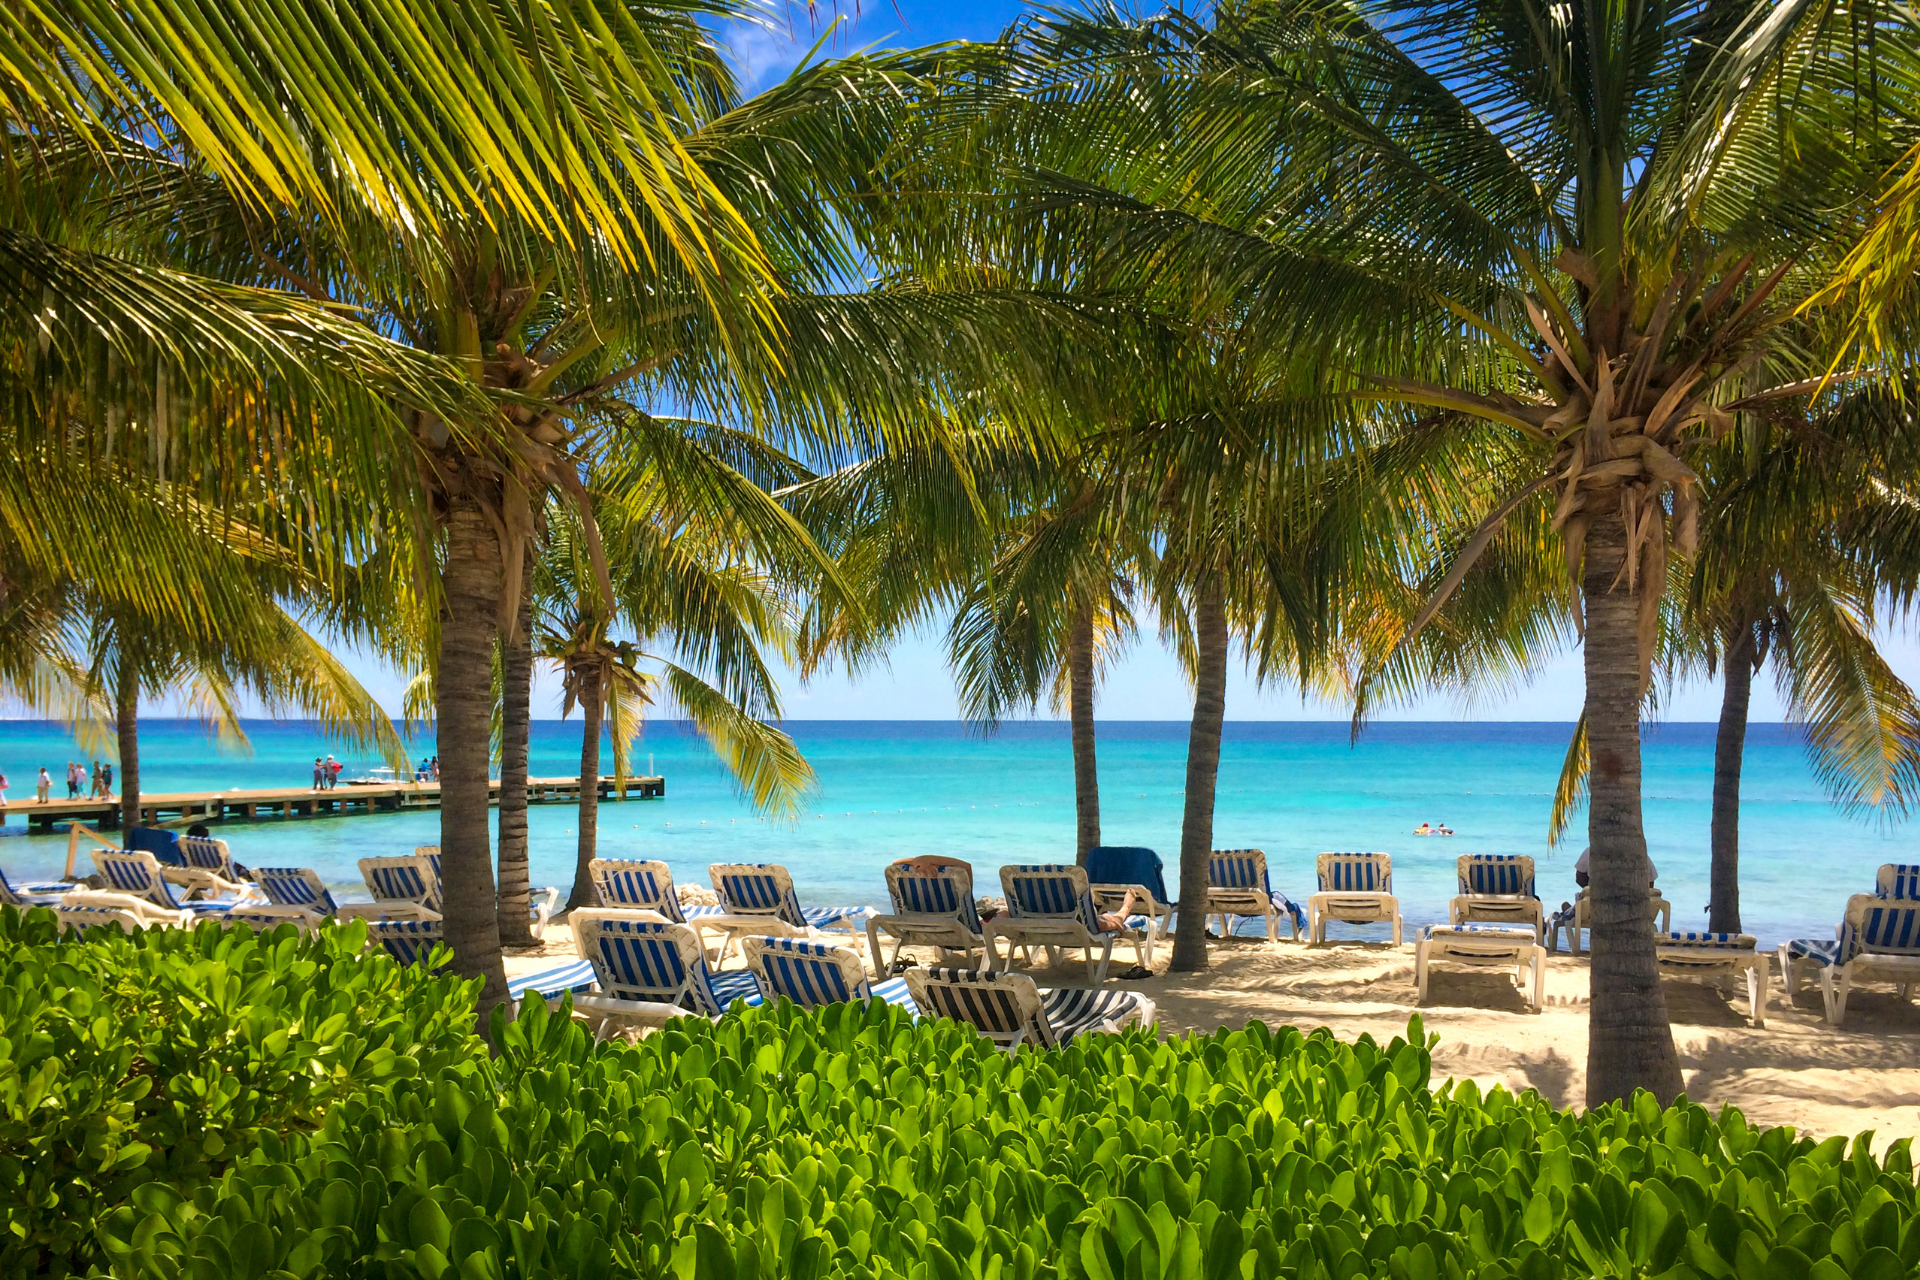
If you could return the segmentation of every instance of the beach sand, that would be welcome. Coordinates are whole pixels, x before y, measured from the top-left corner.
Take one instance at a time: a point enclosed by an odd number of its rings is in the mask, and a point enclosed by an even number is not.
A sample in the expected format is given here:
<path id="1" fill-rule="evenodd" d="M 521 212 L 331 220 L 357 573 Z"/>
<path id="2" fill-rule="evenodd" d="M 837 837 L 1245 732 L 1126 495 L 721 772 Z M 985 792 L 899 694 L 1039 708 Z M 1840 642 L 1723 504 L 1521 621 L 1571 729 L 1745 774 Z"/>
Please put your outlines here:
<path id="1" fill-rule="evenodd" d="M 1561 954 L 1550 959 L 1543 1011 L 1531 1013 L 1506 973 L 1433 967 L 1426 1006 L 1416 1006 L 1412 944 L 1335 943 L 1313 948 L 1288 941 L 1230 939 L 1210 946 L 1211 967 L 1206 973 L 1169 975 L 1115 985 L 1140 990 L 1156 1002 L 1162 1031 L 1211 1031 L 1257 1019 L 1307 1029 L 1325 1026 L 1345 1040 L 1367 1033 L 1382 1041 L 1405 1033 L 1408 1018 L 1416 1012 L 1439 1041 L 1434 1051 L 1435 1080 L 1464 1076 L 1484 1087 L 1535 1088 L 1556 1107 L 1581 1106 L 1585 1087 L 1588 1009 L 1588 961 Z M 1715 1110 L 1731 1103 L 1756 1125 L 1787 1125 L 1816 1136 L 1876 1131 L 1875 1150 L 1897 1137 L 1920 1137 L 1920 1004 L 1902 1002 L 1894 988 L 1875 984 L 1854 988 L 1844 1029 L 1825 1026 L 1817 987 L 1804 983 L 1791 1005 L 1786 1004 L 1776 972 L 1764 1031 L 1747 1020 L 1744 981 L 1730 1003 L 1708 985 L 1669 977 L 1663 986 L 1689 1097 Z M 544 949 L 508 956 L 509 974 L 528 973 L 575 954 L 571 937 L 556 924 Z M 1076 960 L 1056 970 L 1030 970 L 1040 985 L 1085 985 L 1084 970 Z M 1131 964 L 1131 950 L 1123 945 L 1114 953 L 1114 973 Z M 1164 970 L 1167 952 L 1160 952 L 1155 967 Z"/>

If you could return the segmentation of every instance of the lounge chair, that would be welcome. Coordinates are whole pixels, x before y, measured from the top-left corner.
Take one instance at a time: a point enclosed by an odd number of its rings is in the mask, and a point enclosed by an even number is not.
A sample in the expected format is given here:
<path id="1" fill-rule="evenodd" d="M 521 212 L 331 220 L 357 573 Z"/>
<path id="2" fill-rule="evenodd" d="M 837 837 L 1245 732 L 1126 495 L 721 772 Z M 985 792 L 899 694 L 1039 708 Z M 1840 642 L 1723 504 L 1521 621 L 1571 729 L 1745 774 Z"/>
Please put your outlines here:
<path id="1" fill-rule="evenodd" d="M 1392 892 L 1392 856 L 1384 852 L 1322 852 L 1316 859 L 1318 891 L 1309 897 L 1310 941 L 1315 944 L 1324 943 L 1326 927 L 1330 919 L 1357 925 L 1391 922 L 1395 946 L 1403 941 L 1403 923 L 1397 899 Z"/>
<path id="2" fill-rule="evenodd" d="M 370 939 L 403 965 L 425 964 L 435 946 L 444 943 L 444 921 L 437 918 L 430 920 L 385 920 L 368 922 Z M 550 968 L 508 979 L 508 997 L 517 1001 L 530 994 L 551 1000 L 566 992 L 591 992 L 596 980 L 591 963 L 575 959 Z"/>
<path id="3" fill-rule="evenodd" d="M 577 910 L 568 917 L 581 955 L 593 965 L 598 992 L 577 998 L 573 1007 L 583 1013 L 601 1013 L 600 1034 L 616 1019 L 624 1016 L 659 1017 L 664 1007 L 679 1007 L 710 1018 L 720 1017 L 737 999 L 753 1005 L 761 1002 L 756 978 L 746 970 L 715 972 L 708 967 L 702 942 L 691 927 L 669 921 L 657 912 L 599 908 Z"/>
<path id="4" fill-rule="evenodd" d="M 719 964 L 739 936 L 752 932 L 777 934 L 792 926 L 764 915 L 740 916 L 729 914 L 724 907 L 684 904 L 679 901 L 669 867 L 662 861 L 595 859 L 589 862 L 589 872 L 602 908 L 655 911 L 674 923 L 691 925 L 703 939 L 709 930 L 721 931 L 720 947 L 708 951 L 710 963 Z"/>
<path id="5" fill-rule="evenodd" d="M 1920 900 L 1882 898 L 1876 895 L 1857 894 L 1850 897 L 1837 941 L 1799 939 L 1780 944 L 1778 953 L 1789 1000 L 1796 990 L 1801 973 L 1808 968 L 1819 968 L 1826 1020 L 1835 1027 L 1842 1024 L 1851 987 L 1857 979 L 1897 983 L 1902 1000 L 1911 998 L 1913 986 L 1920 981 Z"/>
<path id="6" fill-rule="evenodd" d="M 820 930 L 843 929 L 857 938 L 860 930 L 875 913 L 868 907 L 801 908 L 795 892 L 791 875 L 785 866 L 770 864 L 714 864 L 709 867 L 709 876 L 726 915 L 773 917 L 794 928 Z"/>
<path id="7" fill-rule="evenodd" d="M 175 847 L 183 865 L 162 865 L 162 875 L 171 882 L 186 888 L 189 892 L 238 899 L 261 899 L 251 883 L 235 869 L 228 847 L 224 841 L 201 837 L 180 837 Z"/>
<path id="8" fill-rule="evenodd" d="M 1757 941 L 1752 935 L 1717 932 L 1669 932 L 1656 937 L 1656 952 L 1661 973 L 1678 976 L 1713 979 L 1725 995 L 1737 974 L 1745 977 L 1752 1021 L 1757 1028 L 1764 1028 L 1769 979 L 1767 955 L 1757 950 Z"/>
<path id="9" fill-rule="evenodd" d="M 893 912 L 869 917 L 866 928 L 875 975 L 885 975 L 891 966 L 883 957 L 880 935 L 884 932 L 895 939 L 893 962 L 897 962 L 904 946 L 930 946 L 971 956 L 976 949 L 985 950 L 986 942 L 976 903 L 970 870 L 963 864 L 949 864 L 930 871 L 896 863 L 885 868 L 885 877 Z"/>
<path id="10" fill-rule="evenodd" d="M 1124 990 L 1039 989 L 1028 975 L 1004 972 L 992 974 L 961 968 L 934 967 L 908 970 L 905 979 L 911 997 L 924 1016 L 942 1017 L 972 1025 L 1000 1046 L 1014 1052 L 1023 1043 L 1042 1048 L 1061 1046 L 1084 1033 L 1118 1031 L 1130 1025 L 1151 1026 L 1155 1015 L 1154 1003 L 1140 992 Z"/>
<path id="11" fill-rule="evenodd" d="M 230 898 L 181 902 L 175 895 L 171 883 L 162 876 L 160 864 L 152 853 L 98 848 L 92 851 L 92 857 L 108 887 L 103 890 L 83 890 L 74 895 L 76 902 L 82 898 L 96 905 L 116 906 L 137 903 L 156 910 L 163 919 L 183 912 L 201 916 L 218 915 L 244 903 L 247 899 Z M 125 899 L 126 903 L 113 902 L 114 897 Z"/>
<path id="12" fill-rule="evenodd" d="M 897 978 L 870 984 L 864 962 L 857 950 L 800 938 L 750 935 L 740 941 L 747 969 L 755 976 L 763 999 L 770 1004 L 785 999 L 805 1010 L 832 1004 L 877 999 L 904 1007 L 909 1014 L 917 1012 L 903 979 Z"/>
<path id="13" fill-rule="evenodd" d="M 123 907 L 113 905 L 67 901 L 54 906 L 62 931 L 70 929 L 83 934 L 91 929 L 112 926 L 130 934 L 138 929 L 162 927 L 184 927 L 192 923 L 190 913 L 180 913 L 180 918 L 171 921 L 157 920 L 153 913 L 143 913 Z"/>
<path id="14" fill-rule="evenodd" d="M 1513 969 L 1516 985 L 1529 1005 L 1537 1011 L 1543 1002 L 1545 951 L 1535 927 L 1468 923 L 1427 927 L 1416 936 L 1416 981 L 1419 1003 L 1425 1003 L 1431 966 L 1438 961 L 1475 968 Z"/>
<path id="15" fill-rule="evenodd" d="M 22 910 L 35 906 L 54 906 L 67 895 L 87 886 L 63 882 L 11 884 L 4 872 L 0 870 L 0 905 L 11 905 Z"/>
<path id="16" fill-rule="evenodd" d="M 1587 890 L 1581 890 L 1572 904 L 1566 904 L 1549 918 L 1546 926 L 1549 952 L 1557 952 L 1562 931 L 1567 934 L 1571 953 L 1576 956 L 1583 953 L 1583 933 L 1591 928 L 1591 909 Z M 1653 927 L 1654 932 L 1661 936 L 1670 933 L 1672 907 L 1656 887 L 1650 890 L 1652 911 L 1656 918 Z"/>
<path id="17" fill-rule="evenodd" d="M 535 941 L 543 940 L 545 931 L 558 905 L 560 892 L 558 887 L 530 888 L 529 905 L 529 918 L 530 934 Z M 422 845 L 415 848 L 414 857 L 425 858 L 433 876 L 434 897 L 443 903 L 445 896 L 441 870 L 441 845 Z"/>
<path id="18" fill-rule="evenodd" d="M 1117 912 L 1130 892 L 1134 895 L 1133 911 L 1127 918 L 1128 925 L 1146 932 L 1146 964 L 1151 967 L 1159 939 L 1171 935 L 1176 907 L 1165 886 L 1163 861 L 1153 849 L 1143 847 L 1097 846 L 1089 849 L 1084 863 L 1095 904 L 1103 912 Z"/>
<path id="19" fill-rule="evenodd" d="M 1046 947 L 1051 961 L 1057 966 L 1062 949 L 1082 949 L 1093 982 L 1105 982 L 1115 941 L 1130 941 L 1142 968 L 1147 964 L 1146 931 L 1130 927 L 1115 931 L 1103 929 L 1084 868 L 1071 865 L 1040 864 L 1001 867 L 1000 876 L 1008 910 L 986 923 L 984 930 L 990 970 L 1002 969 L 996 940 L 1005 939 L 1011 945 Z M 1102 952 L 1096 967 L 1092 957 L 1095 948 Z"/>
<path id="20" fill-rule="evenodd" d="M 255 868 L 253 872 L 257 886 L 270 904 L 307 910 L 323 918 L 333 918 L 344 921 L 355 918 L 437 920 L 440 915 L 413 901 L 394 899 L 371 903 L 338 903 L 316 872 L 306 868 Z"/>
<path id="21" fill-rule="evenodd" d="M 401 902 L 411 903 L 438 918 L 442 915 L 443 903 L 439 871 L 431 856 L 417 852 L 413 855 L 363 858 L 358 861 L 358 868 L 376 903 Z"/>
<path id="22" fill-rule="evenodd" d="M 1875 895 L 1884 898 L 1908 900 L 1920 900 L 1920 864 L 1883 864 L 1877 871 Z"/>
<path id="23" fill-rule="evenodd" d="M 1258 849 L 1212 850 L 1209 857 L 1206 915 L 1221 917 L 1221 935 L 1230 936 L 1233 931 L 1232 917 L 1264 918 L 1268 942 L 1278 942 L 1278 923 L 1284 918 L 1290 928 L 1292 940 L 1297 941 L 1306 922 L 1305 913 L 1284 894 L 1272 889 L 1265 852 Z"/>
<path id="24" fill-rule="evenodd" d="M 1546 916 L 1535 887 L 1535 865 L 1532 857 L 1525 855 L 1466 854 L 1456 861 L 1458 893 L 1450 902 L 1449 917 L 1453 926 L 1467 923 L 1528 924 L 1534 929 L 1537 941 L 1545 942 Z"/>

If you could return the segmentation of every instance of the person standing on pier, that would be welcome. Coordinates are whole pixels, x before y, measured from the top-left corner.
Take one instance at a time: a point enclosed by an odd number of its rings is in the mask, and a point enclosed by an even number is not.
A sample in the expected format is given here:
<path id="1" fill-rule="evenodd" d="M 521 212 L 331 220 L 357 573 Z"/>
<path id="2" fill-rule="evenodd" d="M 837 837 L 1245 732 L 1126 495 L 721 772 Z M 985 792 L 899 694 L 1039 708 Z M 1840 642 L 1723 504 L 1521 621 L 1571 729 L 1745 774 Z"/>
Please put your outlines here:
<path id="1" fill-rule="evenodd" d="M 101 792 L 103 797 L 110 799 L 114 797 L 114 768 L 112 762 L 108 761 L 99 768 Z"/>
<path id="2" fill-rule="evenodd" d="M 42 765 L 39 769 L 36 784 L 36 804 L 49 804 L 52 781 L 46 768 Z"/>
<path id="3" fill-rule="evenodd" d="M 68 799 L 77 799 L 79 795 L 79 787 L 80 783 L 78 767 L 75 762 L 69 761 L 66 767 L 66 782 L 68 793 Z"/>
<path id="4" fill-rule="evenodd" d="M 324 772 L 323 761 L 317 756 L 313 763 L 312 790 L 316 792 L 322 789 Z"/>
<path id="5" fill-rule="evenodd" d="M 9 786 L 9 782 L 4 772 L 0 770 L 0 822 L 4 822 L 4 810 L 7 802 L 6 795 Z"/>

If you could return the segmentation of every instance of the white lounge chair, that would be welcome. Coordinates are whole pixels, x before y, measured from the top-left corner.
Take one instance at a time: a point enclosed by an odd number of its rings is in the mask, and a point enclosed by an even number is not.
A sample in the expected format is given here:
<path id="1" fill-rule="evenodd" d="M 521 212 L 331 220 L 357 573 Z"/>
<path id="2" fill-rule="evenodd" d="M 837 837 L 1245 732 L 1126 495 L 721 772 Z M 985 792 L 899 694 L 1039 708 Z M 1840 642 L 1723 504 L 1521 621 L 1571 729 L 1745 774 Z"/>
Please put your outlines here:
<path id="1" fill-rule="evenodd" d="M 1145 931 L 1137 928 L 1105 929 L 1091 895 L 1085 869 L 1068 864 L 1039 864 L 1001 867 L 1000 874 L 1007 910 L 984 925 L 990 970 L 1002 970 L 997 943 L 1003 939 L 1011 945 L 1046 947 L 1051 962 L 1058 965 L 1063 948 L 1083 951 L 1090 975 L 1095 984 L 1105 982 L 1115 941 L 1127 941 L 1133 945 L 1139 965 L 1146 966 Z M 1092 956 L 1096 948 L 1102 953 L 1096 966 Z"/>
<path id="2" fill-rule="evenodd" d="M 192 923 L 191 913 L 179 913 L 179 918 L 169 921 L 156 918 L 153 912 L 144 913 L 125 907 L 102 903 L 90 903 L 67 900 L 53 907 L 63 930 L 70 929 L 83 934 L 95 928 L 114 927 L 130 934 L 139 929 L 165 927 L 186 927 Z"/>
<path id="3" fill-rule="evenodd" d="M 1212 850 L 1208 864 L 1208 887 L 1205 907 L 1207 916 L 1220 916 L 1222 936 L 1232 934 L 1231 917 L 1263 918 L 1265 923 L 1268 942 L 1277 942 L 1279 922 L 1284 919 L 1290 927 L 1292 939 L 1298 942 L 1304 922 L 1304 912 L 1284 894 L 1272 889 L 1265 852 L 1258 849 Z"/>
<path id="4" fill-rule="evenodd" d="M 1883 898 L 1920 900 L 1920 864 L 1883 864 L 1877 871 L 1875 895 Z"/>
<path id="5" fill-rule="evenodd" d="M 1045 1049 L 1062 1045 L 1087 1032 L 1116 1032 L 1130 1025 L 1150 1026 L 1156 1016 L 1153 1001 L 1135 990 L 1041 989 L 1026 975 L 1008 972 L 989 974 L 974 970 L 935 966 L 908 970 L 904 977 L 910 994 L 923 1016 L 940 1017 L 972 1025 L 998 1045 L 1014 1052 L 1022 1043 Z"/>
<path id="6" fill-rule="evenodd" d="M 1310 941 L 1315 944 L 1324 943 L 1328 921 L 1360 925 L 1386 922 L 1392 925 L 1395 946 L 1403 941 L 1403 924 L 1397 898 L 1392 891 L 1392 856 L 1384 852 L 1322 852 L 1316 859 L 1318 891 L 1309 898 Z"/>
<path id="7" fill-rule="evenodd" d="M 368 922 L 370 940 L 403 964 L 426 964 L 435 946 L 444 943 L 444 921 L 436 918 L 431 920 L 383 920 Z M 592 991 L 596 978 L 591 964 L 585 960 L 574 960 L 546 969 L 508 979 L 508 997 L 516 1001 L 530 994 L 553 1000 L 564 993 Z"/>
<path id="8" fill-rule="evenodd" d="M 1577 956 L 1583 953 L 1583 934 L 1591 928 L 1591 910 L 1588 892 L 1582 889 L 1573 902 L 1552 915 L 1547 922 L 1547 935 L 1549 952 L 1557 952 L 1562 931 L 1566 933 L 1571 954 Z M 1654 932 L 1660 936 L 1670 933 L 1672 907 L 1656 887 L 1650 890 Z"/>
<path id="9" fill-rule="evenodd" d="M 442 913 L 442 897 L 439 872 L 429 855 L 418 853 L 411 855 L 362 858 L 358 862 L 359 870 L 376 903 L 406 902 L 414 904 L 437 919 Z"/>
<path id="10" fill-rule="evenodd" d="M 67 895 L 87 886 L 65 882 L 12 884 L 7 878 L 4 871 L 0 871 L 0 905 L 11 905 L 23 911 L 33 906 L 55 906 Z"/>
<path id="11" fill-rule="evenodd" d="M 802 938 L 750 935 L 740 941 L 748 971 L 754 975 L 764 1000 L 771 1005 L 784 998 L 804 1010 L 837 1003 L 878 999 L 903 1007 L 910 1014 L 917 1012 L 903 979 L 897 978 L 870 984 L 859 951 Z"/>
<path id="12" fill-rule="evenodd" d="M 1798 939 L 1781 944 L 1778 951 L 1788 998 L 1796 992 L 1800 975 L 1809 968 L 1819 969 L 1826 1020 L 1835 1027 L 1843 1023 L 1849 992 L 1856 981 L 1883 981 L 1897 984 L 1902 1000 L 1910 999 L 1914 985 L 1920 982 L 1920 899 L 1885 899 L 1876 895 L 1858 894 L 1850 897 L 1837 940 Z"/>
<path id="13" fill-rule="evenodd" d="M 869 907 L 801 908 L 789 870 L 780 864 L 712 864 L 708 874 L 726 915 L 772 917 L 795 929 L 844 930 L 855 938 L 875 912 Z"/>
<path id="14" fill-rule="evenodd" d="M 316 930 L 326 917 L 305 908 L 249 901 L 221 914 L 218 918 L 224 926 L 245 925 L 257 932 L 270 931 L 284 924 L 292 924 L 304 935 Z"/>
<path id="15" fill-rule="evenodd" d="M 761 999 L 756 978 L 746 970 L 714 972 L 707 965 L 702 941 L 690 926 L 671 922 L 657 912 L 597 908 L 577 910 L 568 917 L 581 957 L 592 963 L 597 992 L 576 998 L 574 1006 L 579 1012 L 602 1015 L 597 1034 L 604 1034 L 612 1022 L 621 1018 L 660 1019 L 675 1007 L 712 1018 L 720 1017 L 737 999 L 756 1005 Z"/>
<path id="16" fill-rule="evenodd" d="M 765 915 L 740 916 L 728 913 L 724 907 L 683 904 L 678 898 L 670 869 L 663 861 L 596 859 L 589 862 L 589 871 L 601 908 L 656 911 L 671 922 L 692 926 L 706 945 L 708 931 L 719 931 L 721 938 L 717 949 L 710 945 L 707 952 L 710 963 L 717 965 L 724 959 L 738 938 L 748 933 L 780 934 L 793 927 Z"/>
<path id="17" fill-rule="evenodd" d="M 1102 913 L 1118 913 L 1133 898 L 1126 919 L 1129 928 L 1138 928 L 1146 934 L 1145 961 L 1150 968 L 1160 939 L 1171 935 L 1176 907 L 1164 883 L 1164 866 L 1158 854 L 1150 848 L 1133 846 L 1096 846 L 1088 850 L 1083 862 L 1094 901 Z"/>
<path id="18" fill-rule="evenodd" d="M 1426 1002 L 1431 965 L 1441 962 L 1476 968 L 1513 969 L 1516 985 L 1531 1008 L 1538 1010 L 1543 1002 L 1545 949 L 1533 927 L 1475 923 L 1444 926 L 1433 925 L 1420 932 L 1416 940 L 1416 980 L 1419 1004 Z"/>
<path id="19" fill-rule="evenodd" d="M 882 954 L 881 933 L 895 938 L 893 961 L 897 962 L 901 950 L 907 945 L 939 947 L 943 952 L 959 952 L 971 958 L 975 950 L 985 950 L 986 942 L 977 907 L 970 870 L 963 864 L 946 865 L 930 871 L 899 864 L 886 866 L 884 873 L 893 910 L 890 914 L 870 916 L 866 925 L 875 976 L 884 976 L 891 967 Z"/>
<path id="20" fill-rule="evenodd" d="M 169 881 L 186 889 L 189 893 L 240 900 L 261 900 L 261 896 L 234 865 L 228 847 L 224 841 L 203 837 L 181 836 L 175 845 L 185 865 L 175 866 L 161 865 L 162 874 Z"/>
<path id="21" fill-rule="evenodd" d="M 1534 859 L 1526 855 L 1469 854 L 1458 857 L 1456 864 L 1458 892 L 1449 904 L 1449 920 L 1454 926 L 1467 923 L 1528 924 L 1534 929 L 1537 941 L 1545 942 L 1546 915 L 1536 892 Z"/>
<path id="22" fill-rule="evenodd" d="M 140 913 L 143 905 L 158 913 L 154 922 L 162 922 L 185 913 L 189 917 L 218 915 L 249 900 L 232 898 L 183 902 L 174 894 L 172 884 L 161 875 L 161 863 L 149 852 L 97 848 L 91 852 L 95 864 L 108 886 L 105 890 L 82 890 L 69 897 L 74 902 L 84 900 L 94 905 L 117 906 Z"/>
<path id="23" fill-rule="evenodd" d="M 545 889 L 529 889 L 526 901 L 526 927 L 537 943 L 547 935 L 547 926 L 561 900 L 561 891 L 550 886 Z M 447 900 L 447 890 L 440 876 L 440 846 L 436 844 L 414 844 L 413 851 L 414 858 L 426 858 L 426 865 L 434 877 L 434 912 L 440 912 L 440 902 Z"/>
<path id="24" fill-rule="evenodd" d="M 307 868 L 256 868 L 253 872 L 256 884 L 271 905 L 307 910 L 322 918 L 334 918 L 340 920 L 365 919 L 438 920 L 440 916 L 414 900 L 392 899 L 371 903 L 339 903 L 316 872 Z"/>
<path id="25" fill-rule="evenodd" d="M 1746 982 L 1751 1019 L 1756 1027 L 1764 1029 L 1769 979 L 1767 955 L 1757 950 L 1757 941 L 1752 935 L 1708 932 L 1670 932 L 1656 936 L 1656 952 L 1661 972 L 1669 975 L 1713 979 L 1725 995 L 1734 978 L 1743 975 Z"/>

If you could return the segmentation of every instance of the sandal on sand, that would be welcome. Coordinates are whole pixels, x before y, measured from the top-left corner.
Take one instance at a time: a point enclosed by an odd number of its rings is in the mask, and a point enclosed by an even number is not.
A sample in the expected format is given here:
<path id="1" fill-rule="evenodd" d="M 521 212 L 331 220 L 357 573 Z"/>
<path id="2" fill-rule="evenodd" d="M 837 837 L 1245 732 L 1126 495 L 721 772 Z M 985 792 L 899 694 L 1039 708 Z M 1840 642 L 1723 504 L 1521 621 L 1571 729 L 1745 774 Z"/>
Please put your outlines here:
<path id="1" fill-rule="evenodd" d="M 889 966 L 888 971 L 889 976 L 898 976 L 906 972 L 909 968 L 917 967 L 918 961 L 909 957 L 897 959 Z"/>
<path id="2" fill-rule="evenodd" d="M 1118 975 L 1121 980 L 1139 980 L 1152 978 L 1155 973 L 1150 969 L 1137 964 L 1128 970 Z"/>

